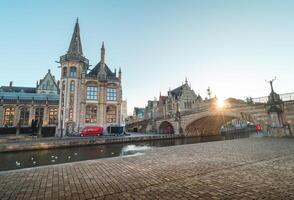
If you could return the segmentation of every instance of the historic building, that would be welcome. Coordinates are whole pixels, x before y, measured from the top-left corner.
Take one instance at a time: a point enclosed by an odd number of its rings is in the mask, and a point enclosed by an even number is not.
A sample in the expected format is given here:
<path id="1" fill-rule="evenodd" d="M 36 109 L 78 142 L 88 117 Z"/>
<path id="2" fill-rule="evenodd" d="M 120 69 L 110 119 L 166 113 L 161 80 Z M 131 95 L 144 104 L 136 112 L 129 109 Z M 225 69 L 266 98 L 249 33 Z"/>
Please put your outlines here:
<path id="1" fill-rule="evenodd" d="M 75 25 L 73 34 L 67 53 L 61 57 L 59 62 L 61 66 L 60 89 L 59 120 L 58 133 L 63 133 L 64 129 L 68 133 L 73 132 L 77 132 L 86 125 L 99 125 L 105 128 L 109 125 L 117 125 L 121 124 L 121 115 L 122 93 L 121 81 L 122 77 L 121 69 L 120 68 L 118 74 L 110 70 L 105 61 L 105 50 L 104 43 L 102 43 L 100 58 L 99 62 L 93 69 L 89 70 L 89 60 L 85 57 L 83 53 L 78 20 L 77 20 Z"/>
<path id="2" fill-rule="evenodd" d="M 167 96 L 159 95 L 159 99 L 154 98 L 154 100 L 150 100 L 147 102 L 147 106 L 145 108 L 145 119 L 161 117 L 175 116 L 177 112 L 182 112 L 186 110 L 188 110 L 195 107 L 200 102 L 202 102 L 202 99 L 200 95 L 197 95 L 188 83 L 187 78 L 184 83 L 180 86 L 172 90 L 169 90 Z"/>
<path id="3" fill-rule="evenodd" d="M 31 126 L 32 120 L 37 120 L 39 124 L 42 124 L 42 126 L 56 126 L 58 122 L 58 113 L 59 95 L 58 82 L 56 82 L 55 77 L 51 73 L 49 69 L 48 72 L 43 79 L 37 82 L 36 87 L 21 87 L 13 86 L 13 82 L 10 82 L 9 86 L 0 86 L 0 126 L 5 127 L 14 127 L 18 126 L 23 127 L 27 127 Z"/>

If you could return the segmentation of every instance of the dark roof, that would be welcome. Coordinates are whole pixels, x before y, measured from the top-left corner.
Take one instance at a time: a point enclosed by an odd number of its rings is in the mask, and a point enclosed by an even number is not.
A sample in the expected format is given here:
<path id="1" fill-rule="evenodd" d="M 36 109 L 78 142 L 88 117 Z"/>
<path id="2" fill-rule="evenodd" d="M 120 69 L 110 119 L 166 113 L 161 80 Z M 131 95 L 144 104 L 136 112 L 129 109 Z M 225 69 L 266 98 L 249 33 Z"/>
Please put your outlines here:
<path id="1" fill-rule="evenodd" d="M 36 88 L 34 87 L 23 87 L 7 86 L 1 86 L 0 89 L 1 92 L 10 92 L 25 93 L 36 93 Z"/>
<path id="2" fill-rule="evenodd" d="M 101 62 L 99 62 L 88 74 L 88 75 L 93 76 L 95 75 L 96 76 L 100 70 L 101 66 Z M 107 77 L 110 78 L 116 78 L 116 74 L 112 72 L 106 64 L 105 63 L 105 68 L 107 73 Z"/>
<path id="3" fill-rule="evenodd" d="M 76 55 L 83 55 L 82 46 L 80 36 L 80 30 L 79 26 L 78 19 L 77 19 L 74 29 L 74 30 L 71 41 L 67 54 Z"/>
<path id="4" fill-rule="evenodd" d="M 171 95 L 174 96 L 181 96 L 183 89 L 183 85 L 171 91 L 170 92 Z"/>

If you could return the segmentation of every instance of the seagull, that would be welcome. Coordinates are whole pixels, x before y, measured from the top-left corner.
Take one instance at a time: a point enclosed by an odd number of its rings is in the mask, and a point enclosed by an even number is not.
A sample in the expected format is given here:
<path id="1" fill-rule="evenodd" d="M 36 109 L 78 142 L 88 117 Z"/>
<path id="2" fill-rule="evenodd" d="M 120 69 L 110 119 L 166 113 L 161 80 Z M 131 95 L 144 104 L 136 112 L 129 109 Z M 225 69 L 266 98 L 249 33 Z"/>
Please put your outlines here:
<path id="1" fill-rule="evenodd" d="M 54 163 L 55 161 L 56 160 L 52 160 L 50 161 Z"/>
<path id="2" fill-rule="evenodd" d="M 75 156 L 79 154 L 78 153 L 74 153 Z"/>
<path id="3" fill-rule="evenodd" d="M 70 157 L 72 156 L 68 156 L 68 159 L 72 158 Z"/>
<path id="4" fill-rule="evenodd" d="M 16 165 L 19 166 L 20 166 L 20 163 L 17 161 L 16 160 Z"/>
<path id="5" fill-rule="evenodd" d="M 34 157 L 31 157 L 32 162 L 34 159 Z"/>
<path id="6" fill-rule="evenodd" d="M 33 161 L 34 166 L 36 163 L 36 161 Z"/>
<path id="7" fill-rule="evenodd" d="M 55 155 L 55 159 L 58 159 L 57 155 L 56 157 Z"/>

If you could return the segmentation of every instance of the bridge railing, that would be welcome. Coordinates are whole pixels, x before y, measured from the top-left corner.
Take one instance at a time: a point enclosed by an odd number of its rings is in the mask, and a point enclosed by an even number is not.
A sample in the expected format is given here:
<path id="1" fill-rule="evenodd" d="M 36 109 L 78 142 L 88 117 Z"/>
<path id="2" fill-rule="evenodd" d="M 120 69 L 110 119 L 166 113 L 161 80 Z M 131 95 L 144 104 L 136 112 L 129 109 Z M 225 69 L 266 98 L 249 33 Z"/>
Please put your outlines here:
<path id="1" fill-rule="evenodd" d="M 280 94 L 280 97 L 282 101 L 293 101 L 294 99 L 294 92 L 290 93 L 288 93 Z M 267 103 L 268 101 L 268 96 L 262 96 L 264 97 L 252 98 L 252 101 L 255 103 Z"/>

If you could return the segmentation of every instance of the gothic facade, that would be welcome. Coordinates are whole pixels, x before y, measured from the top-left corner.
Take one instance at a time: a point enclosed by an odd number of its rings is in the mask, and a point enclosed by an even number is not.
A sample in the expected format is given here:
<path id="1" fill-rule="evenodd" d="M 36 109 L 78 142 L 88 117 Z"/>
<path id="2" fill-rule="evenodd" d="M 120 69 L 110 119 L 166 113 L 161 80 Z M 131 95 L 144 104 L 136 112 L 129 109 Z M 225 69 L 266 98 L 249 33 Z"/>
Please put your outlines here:
<path id="1" fill-rule="evenodd" d="M 10 82 L 9 86 L 0 86 L 0 127 L 15 127 L 17 126 L 24 127 L 22 128 L 31 126 L 31 121 L 36 120 L 44 126 L 48 126 L 53 127 L 57 126 L 58 120 L 58 113 L 59 95 L 58 82 L 56 82 L 55 77 L 51 73 L 49 69 L 48 72 L 43 79 L 37 82 L 36 87 L 21 87 L 13 86 L 13 82 Z"/>
<path id="2" fill-rule="evenodd" d="M 161 117 L 166 117 L 175 116 L 177 112 L 182 112 L 190 109 L 195 107 L 199 102 L 203 102 L 201 96 L 196 94 L 189 84 L 187 80 L 180 86 L 172 90 L 169 90 L 167 96 L 164 96 L 160 93 L 158 101 L 156 98 L 153 100 L 148 101 L 147 105 L 145 108 L 145 118 L 147 119 Z"/>
<path id="3" fill-rule="evenodd" d="M 103 126 L 105 128 L 110 125 L 121 125 L 122 94 L 122 89 L 121 84 L 122 74 L 120 68 L 118 73 L 111 71 L 105 61 L 105 50 L 104 43 L 102 43 L 100 57 L 100 61 L 90 71 L 89 66 L 89 60 L 85 57 L 83 53 L 78 20 L 77 20 L 69 47 L 67 53 L 60 57 L 60 62 L 59 60 L 61 70 L 60 85 L 59 118 L 58 133 L 62 133 L 65 129 L 67 133 L 80 131 L 84 126 L 95 125 Z"/>

